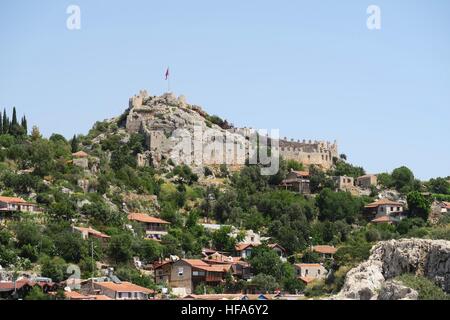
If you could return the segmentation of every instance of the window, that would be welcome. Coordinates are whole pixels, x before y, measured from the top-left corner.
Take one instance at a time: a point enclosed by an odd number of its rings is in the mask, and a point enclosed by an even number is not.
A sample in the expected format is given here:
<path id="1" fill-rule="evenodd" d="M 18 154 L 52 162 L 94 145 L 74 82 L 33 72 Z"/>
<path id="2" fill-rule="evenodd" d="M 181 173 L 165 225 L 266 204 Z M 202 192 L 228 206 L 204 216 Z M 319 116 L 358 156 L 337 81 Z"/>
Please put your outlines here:
<path id="1" fill-rule="evenodd" d="M 178 268 L 178 276 L 181 277 L 183 276 L 184 272 L 184 271 L 183 267 L 179 267 L 181 268 Z"/>
<path id="2" fill-rule="evenodd" d="M 391 211 L 394 211 L 394 207 L 391 207 Z"/>
<path id="3" fill-rule="evenodd" d="M 205 276 L 205 272 L 203 271 L 193 271 L 193 276 Z"/>
<path id="4" fill-rule="evenodd" d="M 320 275 L 320 272 L 322 271 L 318 270 L 317 269 L 317 274 Z"/>
<path id="5" fill-rule="evenodd" d="M 307 268 L 305 271 L 305 275 L 308 275 L 309 271 Z"/>

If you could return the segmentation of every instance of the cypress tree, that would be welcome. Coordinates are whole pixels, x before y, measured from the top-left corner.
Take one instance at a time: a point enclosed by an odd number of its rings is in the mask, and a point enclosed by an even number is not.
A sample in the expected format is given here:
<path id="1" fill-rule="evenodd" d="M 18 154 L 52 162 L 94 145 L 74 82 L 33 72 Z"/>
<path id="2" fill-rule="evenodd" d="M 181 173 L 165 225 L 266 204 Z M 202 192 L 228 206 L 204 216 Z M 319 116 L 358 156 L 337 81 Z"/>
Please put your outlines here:
<path id="1" fill-rule="evenodd" d="M 16 109 L 17 108 L 13 107 L 13 111 L 12 118 L 11 127 L 13 127 L 17 125 L 18 123 L 17 118 Z"/>
<path id="2" fill-rule="evenodd" d="M 25 115 L 24 115 L 21 121 L 21 125 L 25 133 L 26 136 L 27 134 L 27 121 Z"/>
<path id="3" fill-rule="evenodd" d="M 9 121 L 6 113 L 6 109 L 4 109 L 3 116 L 3 123 L 2 127 L 3 131 L 4 134 L 8 133 L 9 129 Z"/>
<path id="4" fill-rule="evenodd" d="M 71 144 L 72 153 L 76 153 L 78 150 L 78 140 L 75 134 L 72 139 Z"/>

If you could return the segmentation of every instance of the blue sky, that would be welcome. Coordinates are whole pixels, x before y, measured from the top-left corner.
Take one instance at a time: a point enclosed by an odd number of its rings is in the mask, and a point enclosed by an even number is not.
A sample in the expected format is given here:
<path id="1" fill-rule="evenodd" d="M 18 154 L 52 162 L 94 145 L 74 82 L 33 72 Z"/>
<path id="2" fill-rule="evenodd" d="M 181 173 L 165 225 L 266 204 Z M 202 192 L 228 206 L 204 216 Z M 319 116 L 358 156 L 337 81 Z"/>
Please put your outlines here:
<path id="1" fill-rule="evenodd" d="M 368 172 L 386 172 L 402 165 L 410 167 L 421 179 L 450 175 L 450 2 L 445 0 L 420 0 L 372 1 L 356 0 L 273 1 L 255 0 L 128 1 L 84 0 L 60 1 L 4 0 L 0 5 L 0 108 L 17 106 L 20 116 L 25 113 L 30 124 L 37 124 L 44 136 L 56 132 L 69 137 L 76 133 L 86 133 L 95 121 L 118 115 L 127 107 L 128 98 L 142 88 L 148 89 L 151 94 L 162 94 L 167 87 L 163 77 L 166 66 L 170 64 L 172 90 L 187 97 L 188 102 L 201 105 L 210 113 L 217 114 L 240 126 L 259 128 L 279 128 L 282 136 L 298 139 L 315 139 L 338 140 L 341 152 L 347 154 L 351 162 L 365 167 Z M 366 28 L 367 8 L 371 3 L 381 7 L 382 30 L 372 32 Z M 81 7 L 81 30 L 71 31 L 66 28 L 66 9 L 71 3 Z"/>

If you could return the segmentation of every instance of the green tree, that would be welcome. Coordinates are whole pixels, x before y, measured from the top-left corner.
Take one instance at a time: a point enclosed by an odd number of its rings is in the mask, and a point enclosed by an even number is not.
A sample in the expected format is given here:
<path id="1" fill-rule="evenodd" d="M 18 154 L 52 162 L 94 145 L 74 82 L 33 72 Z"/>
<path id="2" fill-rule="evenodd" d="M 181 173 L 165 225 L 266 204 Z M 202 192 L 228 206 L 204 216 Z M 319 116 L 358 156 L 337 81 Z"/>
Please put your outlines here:
<path id="1" fill-rule="evenodd" d="M 55 257 L 51 258 L 47 257 L 42 258 L 41 267 L 41 273 L 43 277 L 47 277 L 51 278 L 54 282 L 60 282 L 66 279 L 66 273 L 67 266 L 66 262 L 60 257 Z"/>
<path id="2" fill-rule="evenodd" d="M 76 153 L 79 149 L 79 142 L 77 136 L 74 134 L 73 138 L 71 140 L 71 149 L 72 153 Z"/>
<path id="3" fill-rule="evenodd" d="M 25 299 L 26 300 L 50 300 L 50 297 L 46 294 L 45 294 L 40 286 L 36 285 L 26 294 Z"/>
<path id="4" fill-rule="evenodd" d="M 450 183 L 447 179 L 438 177 L 440 178 L 432 179 L 430 180 L 428 184 L 429 184 L 429 188 L 432 193 L 441 194 L 450 194 Z"/>
<path id="5" fill-rule="evenodd" d="M 425 221 L 429 220 L 428 219 L 429 213 L 431 209 L 431 201 L 426 197 L 419 192 L 418 191 L 414 191 L 409 193 L 408 192 L 407 199 L 408 207 L 411 218 L 412 217 L 422 218 Z"/>
<path id="6" fill-rule="evenodd" d="M 2 120 L 3 122 L 2 126 L 3 134 L 7 134 L 9 131 L 9 121 L 8 117 L 6 113 L 6 109 L 5 108 L 3 112 L 3 116 Z"/>
<path id="7" fill-rule="evenodd" d="M 280 287 L 279 284 L 275 278 L 275 277 L 268 275 L 263 274 L 259 274 L 255 276 L 254 276 L 251 281 L 250 283 L 252 287 L 261 292 L 265 293 L 269 293 L 273 292 Z"/>
<path id="8" fill-rule="evenodd" d="M 398 191 L 403 193 L 407 193 L 413 190 L 414 186 L 414 175 L 412 171 L 408 168 L 404 166 L 403 166 L 396 169 L 392 172 L 392 179 L 393 185 Z"/>
<path id="9" fill-rule="evenodd" d="M 133 242 L 130 234 L 126 233 L 122 233 L 120 234 L 112 236 L 109 241 L 108 254 L 113 261 L 117 263 L 128 263 L 131 259 L 133 254 L 132 247 Z"/>
<path id="10" fill-rule="evenodd" d="M 326 187 L 317 197 L 316 200 L 316 204 L 319 209 L 319 219 L 322 221 L 328 220 L 329 221 L 345 220 L 350 223 L 354 221 L 358 213 L 362 212 L 363 206 L 363 201 L 359 198 L 354 197 L 348 192 L 334 192 Z"/>
<path id="11" fill-rule="evenodd" d="M 263 274 L 272 276 L 279 280 L 282 276 L 282 263 L 279 257 L 275 251 L 266 246 L 262 245 L 257 247 L 252 250 L 252 254 L 249 260 L 251 266 L 254 274 Z"/>

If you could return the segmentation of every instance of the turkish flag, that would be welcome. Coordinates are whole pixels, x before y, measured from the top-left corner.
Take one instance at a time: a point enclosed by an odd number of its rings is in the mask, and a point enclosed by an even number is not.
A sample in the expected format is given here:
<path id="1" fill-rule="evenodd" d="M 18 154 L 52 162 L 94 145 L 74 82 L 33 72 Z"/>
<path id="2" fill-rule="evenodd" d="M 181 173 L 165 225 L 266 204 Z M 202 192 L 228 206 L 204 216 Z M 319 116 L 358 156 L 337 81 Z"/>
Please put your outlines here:
<path id="1" fill-rule="evenodd" d="M 168 80 L 169 76 L 169 68 L 167 68 L 165 75 L 165 80 Z"/>

